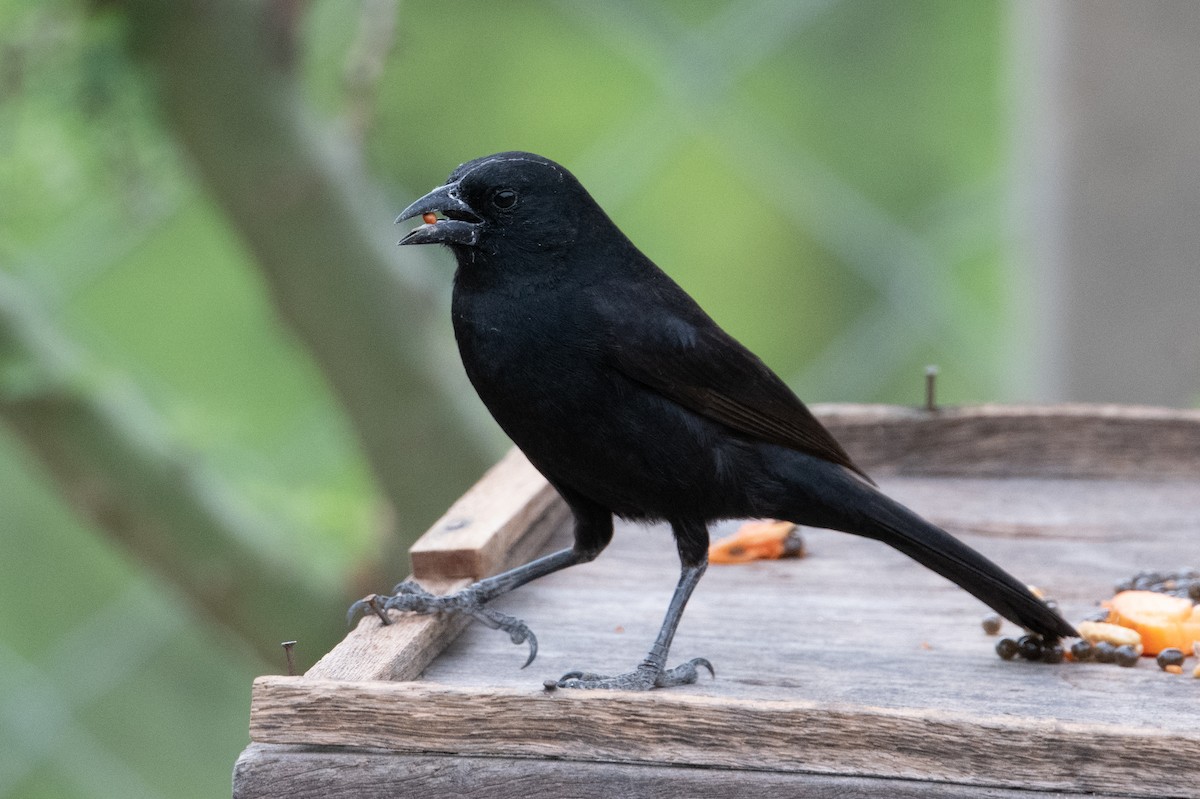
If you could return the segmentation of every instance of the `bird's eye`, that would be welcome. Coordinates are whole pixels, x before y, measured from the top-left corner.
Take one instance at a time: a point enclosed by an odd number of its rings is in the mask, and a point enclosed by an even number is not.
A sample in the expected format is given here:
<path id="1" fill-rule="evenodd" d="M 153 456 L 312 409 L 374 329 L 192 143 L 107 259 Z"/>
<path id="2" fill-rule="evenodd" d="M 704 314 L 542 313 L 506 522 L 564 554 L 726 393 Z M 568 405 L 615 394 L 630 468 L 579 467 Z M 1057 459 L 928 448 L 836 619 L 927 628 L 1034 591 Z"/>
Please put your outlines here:
<path id="1" fill-rule="evenodd" d="M 516 204 L 518 197 L 517 193 L 511 189 L 500 189 L 493 194 L 492 199 L 493 204 L 498 208 L 503 209 L 507 209 L 512 207 Z"/>

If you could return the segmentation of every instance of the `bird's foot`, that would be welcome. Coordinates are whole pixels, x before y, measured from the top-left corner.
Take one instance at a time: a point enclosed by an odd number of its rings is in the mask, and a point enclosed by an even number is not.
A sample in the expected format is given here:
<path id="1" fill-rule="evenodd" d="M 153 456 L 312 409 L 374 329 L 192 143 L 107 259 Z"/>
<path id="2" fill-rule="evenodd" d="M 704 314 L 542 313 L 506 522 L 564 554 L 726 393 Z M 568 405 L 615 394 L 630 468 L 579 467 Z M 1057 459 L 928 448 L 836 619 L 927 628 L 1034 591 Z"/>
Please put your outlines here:
<path id="1" fill-rule="evenodd" d="M 666 669 L 651 663 L 643 662 L 634 671 L 612 676 L 606 676 L 588 672 L 578 671 L 568 672 L 557 680 L 547 680 L 544 684 L 547 691 L 559 688 L 584 689 L 605 689 L 641 691 L 694 683 L 699 677 L 698 667 L 704 667 L 715 679 L 715 671 L 709 660 L 702 658 L 694 658 L 671 669 Z"/>
<path id="2" fill-rule="evenodd" d="M 535 659 L 538 649 L 536 637 L 527 625 L 521 620 L 486 607 L 480 593 L 475 585 L 469 586 L 454 594 L 446 595 L 431 594 L 413 581 L 405 581 L 394 587 L 392 596 L 371 595 L 354 603 L 348 611 L 348 620 L 361 611 L 369 610 L 380 617 L 382 623 L 389 623 L 386 610 L 406 611 L 425 615 L 437 613 L 454 613 L 468 615 L 492 629 L 497 629 L 508 633 L 513 644 L 528 643 L 530 649 L 528 657 L 522 668 L 527 667 Z"/>

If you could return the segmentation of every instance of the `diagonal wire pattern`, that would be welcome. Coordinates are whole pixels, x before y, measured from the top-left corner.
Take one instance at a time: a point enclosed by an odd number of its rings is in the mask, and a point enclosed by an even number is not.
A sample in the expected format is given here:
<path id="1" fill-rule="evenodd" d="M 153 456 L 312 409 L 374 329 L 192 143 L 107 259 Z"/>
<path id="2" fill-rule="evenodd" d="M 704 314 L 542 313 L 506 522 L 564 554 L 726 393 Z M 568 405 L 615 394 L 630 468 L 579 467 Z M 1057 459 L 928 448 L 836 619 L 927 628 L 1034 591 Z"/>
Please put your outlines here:
<path id="1" fill-rule="evenodd" d="M 23 780 L 44 767 L 76 789 L 79 796 L 146 797 L 159 796 L 132 767 L 108 750 L 102 738 L 78 719 L 78 713 L 90 704 L 136 677 L 140 664 L 145 663 L 183 629 L 175 613 L 146 611 L 162 601 L 141 581 L 71 627 L 35 663 L 0 642 L 0 752 L 0 797 L 15 797 Z"/>
<path id="2" fill-rule="evenodd" d="M 865 397 L 887 384 L 897 368 L 934 343 L 944 349 L 948 368 L 975 369 L 970 351 L 960 345 L 953 314 L 972 303 L 949 269 L 950 264 L 932 246 L 792 140 L 784 141 L 759 119 L 762 113 L 731 96 L 732 89 L 780 49 L 794 45 L 812 23 L 841 0 L 815 0 L 806 3 L 777 0 L 735 0 L 701 26 L 689 29 L 660 5 L 624 2 L 601 5 L 574 0 L 560 0 L 559 7 L 593 36 L 604 41 L 657 86 L 661 101 L 602 134 L 581 161 L 584 168 L 606 176 L 605 199 L 619 206 L 651 183 L 687 136 L 716 136 L 739 160 L 737 171 L 762 181 L 797 230 L 816 241 L 874 290 L 877 298 L 846 325 L 792 382 L 813 396 Z"/>

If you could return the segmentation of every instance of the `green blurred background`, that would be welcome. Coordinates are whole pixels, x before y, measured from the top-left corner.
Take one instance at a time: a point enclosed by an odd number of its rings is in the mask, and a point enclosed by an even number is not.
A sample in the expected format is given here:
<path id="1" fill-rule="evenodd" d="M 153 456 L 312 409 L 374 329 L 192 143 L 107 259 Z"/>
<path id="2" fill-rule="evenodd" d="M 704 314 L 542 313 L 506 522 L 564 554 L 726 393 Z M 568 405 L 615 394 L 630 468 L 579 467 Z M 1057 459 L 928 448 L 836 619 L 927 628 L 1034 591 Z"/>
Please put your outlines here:
<path id="1" fill-rule="evenodd" d="M 509 148 L 536 151 L 568 165 L 634 241 L 811 401 L 921 401 L 924 364 L 941 364 L 944 402 L 1025 399 L 1011 331 L 1020 315 L 1009 266 L 1006 6 L 991 1 L 617 2 L 401 3 L 391 0 L 234 3 L 85 2 L 0 0 L 0 403 L 6 424 L 0 426 L 0 797 L 184 797 L 224 795 L 246 732 L 251 678 L 284 669 L 280 641 L 299 638 L 298 666 L 307 667 L 342 633 L 346 601 L 404 576 L 403 548 L 506 446 L 466 386 L 450 341 L 447 302 L 452 266 L 448 253 L 394 249 L 393 214 L 469 158 Z"/>

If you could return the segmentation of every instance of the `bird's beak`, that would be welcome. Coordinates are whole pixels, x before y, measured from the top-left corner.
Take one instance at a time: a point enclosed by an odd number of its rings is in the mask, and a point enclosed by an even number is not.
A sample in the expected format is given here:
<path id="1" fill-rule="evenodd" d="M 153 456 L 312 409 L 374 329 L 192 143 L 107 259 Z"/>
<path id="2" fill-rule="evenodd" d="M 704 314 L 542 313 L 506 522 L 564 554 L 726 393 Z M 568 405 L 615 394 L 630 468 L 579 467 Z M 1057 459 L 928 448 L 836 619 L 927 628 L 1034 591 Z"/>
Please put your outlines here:
<path id="1" fill-rule="evenodd" d="M 399 241 L 399 245 L 440 243 L 473 246 L 477 243 L 483 221 L 466 202 L 459 197 L 459 186 L 457 181 L 435 189 L 406 208 L 396 219 L 396 223 L 418 216 L 441 213 L 445 218 L 440 218 L 431 224 L 427 222 L 411 231 Z"/>

